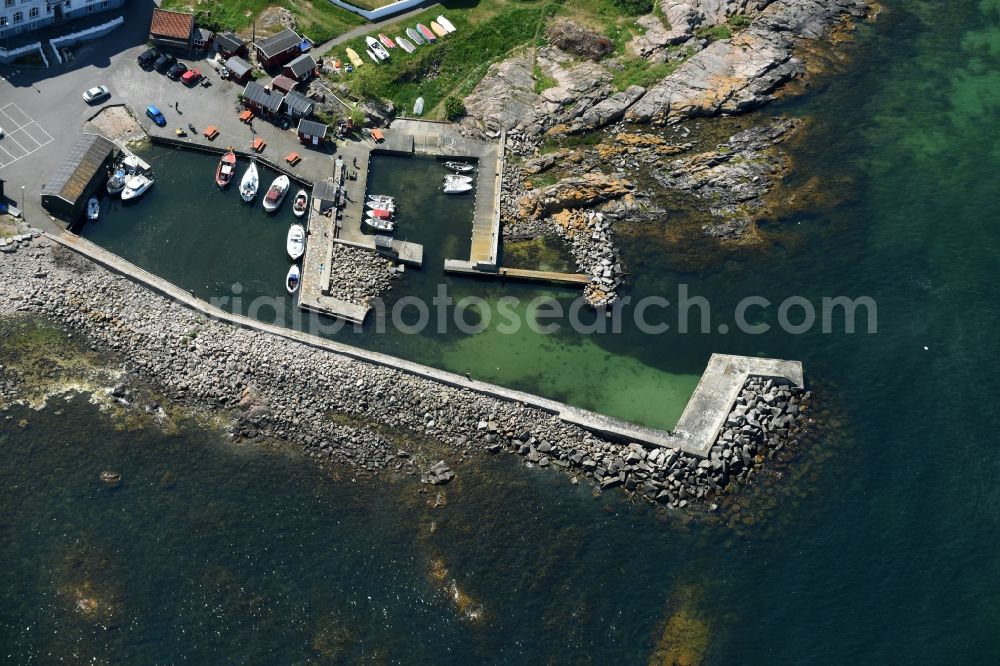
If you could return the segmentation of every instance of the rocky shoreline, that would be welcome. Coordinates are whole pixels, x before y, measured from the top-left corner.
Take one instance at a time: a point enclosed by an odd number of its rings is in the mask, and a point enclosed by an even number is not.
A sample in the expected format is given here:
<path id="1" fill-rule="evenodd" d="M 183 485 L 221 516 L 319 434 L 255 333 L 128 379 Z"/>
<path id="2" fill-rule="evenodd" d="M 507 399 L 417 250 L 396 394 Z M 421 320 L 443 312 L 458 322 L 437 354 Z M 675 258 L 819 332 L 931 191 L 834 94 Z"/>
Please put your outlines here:
<path id="1" fill-rule="evenodd" d="M 422 453 L 421 442 L 433 442 L 434 450 L 455 458 L 504 451 L 519 454 L 528 465 L 561 468 L 575 479 L 588 479 L 604 490 L 620 486 L 639 497 L 679 508 L 698 502 L 714 508 L 714 499 L 752 480 L 772 456 L 797 443 L 808 423 L 810 394 L 771 380 L 749 380 L 709 458 L 701 459 L 678 450 L 607 441 L 539 410 L 317 349 L 268 334 L 236 327 L 207 317 L 157 295 L 32 232 L 4 246 L 13 250 L 0 254 L 0 317 L 25 313 L 41 316 L 88 340 L 91 346 L 126 360 L 127 377 L 114 389 L 127 400 L 130 380 L 151 386 L 176 404 L 207 410 L 231 424 L 231 436 L 238 441 L 285 441 L 300 445 L 308 457 L 370 473 L 384 472 L 420 476 L 428 483 L 444 483 L 455 477 L 449 466 Z M 15 367 L 0 368 L 1 405 L 18 399 Z"/>

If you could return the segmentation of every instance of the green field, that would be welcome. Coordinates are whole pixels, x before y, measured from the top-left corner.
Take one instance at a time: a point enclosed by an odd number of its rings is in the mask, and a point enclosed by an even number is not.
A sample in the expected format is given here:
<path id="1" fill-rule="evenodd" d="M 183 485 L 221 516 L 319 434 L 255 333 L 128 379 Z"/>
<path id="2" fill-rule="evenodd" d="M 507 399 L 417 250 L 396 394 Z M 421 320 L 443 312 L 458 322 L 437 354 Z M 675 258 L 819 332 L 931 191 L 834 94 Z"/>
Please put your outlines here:
<path id="1" fill-rule="evenodd" d="M 325 0 L 225 0 L 214 2 L 207 2 L 188 0 L 163 0 L 162 9 L 195 12 L 199 25 L 215 30 L 231 30 L 244 33 L 261 14 L 271 7 L 285 7 L 295 15 L 299 31 L 316 43 L 325 42 L 364 22 L 362 17 L 335 6 Z M 261 25 L 258 21 L 257 34 L 262 35 Z"/>

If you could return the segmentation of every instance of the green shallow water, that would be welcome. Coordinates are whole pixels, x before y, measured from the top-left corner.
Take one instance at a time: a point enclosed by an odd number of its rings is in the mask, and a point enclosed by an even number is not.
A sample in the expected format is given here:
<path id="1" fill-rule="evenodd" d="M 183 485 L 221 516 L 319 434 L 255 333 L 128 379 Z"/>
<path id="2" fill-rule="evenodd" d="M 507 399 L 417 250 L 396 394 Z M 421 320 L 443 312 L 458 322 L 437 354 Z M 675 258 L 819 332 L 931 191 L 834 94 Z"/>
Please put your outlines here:
<path id="1" fill-rule="evenodd" d="M 245 661 L 282 663 L 318 660 L 312 639 L 329 616 L 348 626 L 349 662 L 361 654 L 399 663 L 643 663 L 667 617 L 694 617 L 709 625 L 706 664 L 856 663 L 987 664 L 1000 662 L 1000 572 L 993 548 L 1000 534 L 994 367 L 1000 312 L 992 283 L 1000 255 L 997 250 L 1000 5 L 991 2 L 889 3 L 876 25 L 859 28 L 850 67 L 814 81 L 806 96 L 769 109 L 813 118 L 807 139 L 794 146 L 793 184 L 818 176 L 827 204 L 764 225 L 774 244 L 763 252 L 731 253 L 695 275 L 670 271 L 670 248 L 644 235 L 622 239 L 636 294 L 674 294 L 679 282 L 711 300 L 714 325 L 744 296 L 871 296 L 879 303 L 876 335 L 807 334 L 599 336 L 591 343 L 552 338 L 588 358 L 614 358 L 670 376 L 697 375 L 712 350 L 800 358 L 842 427 L 828 430 L 786 477 L 747 510 L 764 522 L 740 532 L 712 524 L 677 530 L 611 493 L 597 500 L 556 474 L 521 467 L 506 458 L 462 465 L 445 509 L 426 510 L 408 486 L 331 482 L 294 457 L 233 450 L 211 433 L 116 435 L 87 404 L 67 404 L 65 415 L 30 414 L 28 431 L 2 420 L 3 519 L 5 605 L 0 616 L 0 644 L 15 663 L 49 651 L 111 654 L 110 661 L 135 663 Z M 110 632 L 97 629 L 66 608 L 60 564 L 75 543 L 104 554 L 97 575 L 118 581 L 122 621 Z M 455 335 L 438 341 L 426 336 L 365 336 L 383 347 L 454 367 L 502 348 Z M 482 624 L 469 623 L 438 591 L 426 563 L 436 557 L 486 614 Z M 526 373 L 548 355 L 544 343 L 529 339 L 501 357 Z M 124 487 L 105 493 L 95 475 L 108 466 L 124 471 Z M 562 392 L 553 375 L 573 371 L 553 363 L 532 380 Z M 164 470 L 178 470 L 174 490 L 158 489 Z M 469 282 L 468 293 L 488 294 L 493 285 Z M 432 537 L 422 527 L 439 520 Z M 776 324 L 773 310 L 758 318 Z"/>

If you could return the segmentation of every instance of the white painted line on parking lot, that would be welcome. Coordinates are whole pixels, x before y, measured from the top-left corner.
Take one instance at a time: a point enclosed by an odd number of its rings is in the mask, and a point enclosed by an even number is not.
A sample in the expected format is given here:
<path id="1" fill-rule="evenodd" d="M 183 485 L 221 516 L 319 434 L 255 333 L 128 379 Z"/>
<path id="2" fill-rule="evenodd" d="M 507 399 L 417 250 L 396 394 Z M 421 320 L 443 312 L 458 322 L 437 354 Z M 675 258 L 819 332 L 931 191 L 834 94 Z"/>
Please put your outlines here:
<path id="1" fill-rule="evenodd" d="M 18 128 L 22 127 L 32 122 L 32 118 L 22 110 L 14 103 L 10 103 L 1 108 L 0 107 L 0 112 L 3 112 L 14 123 L 18 125 Z M 17 119 L 7 111 L 11 108 L 24 117 L 23 121 Z"/>
<path id="2" fill-rule="evenodd" d="M 34 120 L 14 103 L 10 103 L 0 108 L 0 112 L 16 126 L 11 129 L 10 125 L 4 128 L 5 135 L 0 141 L 4 143 L 8 141 L 17 146 L 23 153 L 16 156 L 0 144 L 0 149 L 10 157 L 10 161 L 0 160 L 0 169 L 10 165 L 19 160 L 32 154 L 55 139 Z M 19 133 L 20 139 L 26 142 L 28 138 L 37 146 L 30 149 L 25 147 L 14 135 Z M 24 123 L 19 120 L 13 113 L 18 114 L 24 118 Z M 13 145 L 8 142 L 8 147 L 13 149 Z M 40 138 L 35 138 L 37 133 Z"/>

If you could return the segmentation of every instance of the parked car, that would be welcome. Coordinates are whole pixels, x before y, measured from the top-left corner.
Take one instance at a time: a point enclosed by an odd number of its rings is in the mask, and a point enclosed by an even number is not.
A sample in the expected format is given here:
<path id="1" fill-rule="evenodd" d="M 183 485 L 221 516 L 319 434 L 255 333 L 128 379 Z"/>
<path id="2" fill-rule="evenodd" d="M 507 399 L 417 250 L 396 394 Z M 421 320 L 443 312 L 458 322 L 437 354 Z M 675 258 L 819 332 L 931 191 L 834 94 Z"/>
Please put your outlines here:
<path id="1" fill-rule="evenodd" d="M 189 85 L 193 85 L 197 83 L 202 77 L 201 71 L 196 68 L 192 68 L 183 74 L 181 78 L 183 83 Z"/>
<path id="2" fill-rule="evenodd" d="M 151 47 L 138 56 L 137 59 L 138 64 L 143 68 L 147 68 L 154 64 L 161 54 L 157 48 Z"/>
<path id="3" fill-rule="evenodd" d="M 165 126 L 166 122 L 165 118 L 158 108 L 153 105 L 148 105 L 146 111 L 146 115 L 157 125 L 161 127 Z"/>
<path id="4" fill-rule="evenodd" d="M 187 66 L 183 63 L 177 62 L 168 70 L 167 74 L 168 78 L 174 80 L 178 80 L 183 74 L 187 72 Z"/>
<path id="5" fill-rule="evenodd" d="M 166 73 L 177 61 L 175 57 L 167 54 L 163 54 L 155 61 L 154 68 L 161 73 Z"/>
<path id="6" fill-rule="evenodd" d="M 89 104 L 111 95 L 107 87 L 102 85 L 91 88 L 87 90 L 83 93 L 83 100 Z"/>

